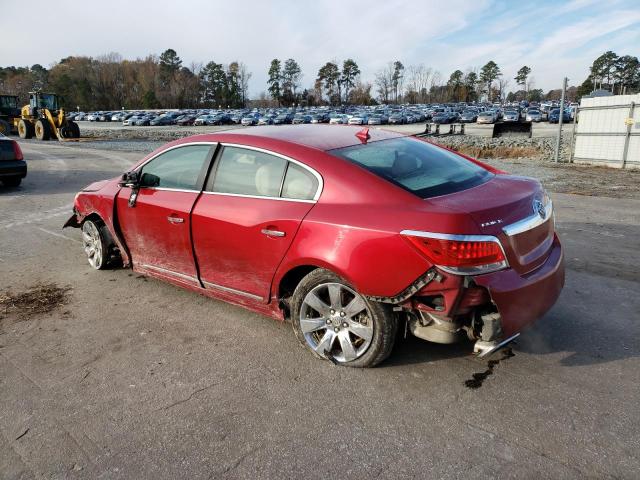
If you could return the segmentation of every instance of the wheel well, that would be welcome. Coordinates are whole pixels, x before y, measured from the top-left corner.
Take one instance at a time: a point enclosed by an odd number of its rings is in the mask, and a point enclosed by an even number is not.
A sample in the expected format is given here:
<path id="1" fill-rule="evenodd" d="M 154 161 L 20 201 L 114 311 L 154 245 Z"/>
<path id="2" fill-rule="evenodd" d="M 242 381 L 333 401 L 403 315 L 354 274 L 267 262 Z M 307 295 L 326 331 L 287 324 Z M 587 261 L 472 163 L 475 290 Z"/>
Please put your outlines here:
<path id="1" fill-rule="evenodd" d="M 314 265 L 301 265 L 303 266 L 298 266 L 288 271 L 281 279 L 278 288 L 278 297 L 280 305 L 284 312 L 285 318 L 289 316 L 289 303 L 288 299 L 292 296 L 297 286 L 303 278 L 314 270 L 321 268 Z"/>
<path id="2" fill-rule="evenodd" d="M 88 220 L 90 220 L 100 225 L 100 226 L 104 226 L 106 224 L 105 223 L 100 216 L 96 213 L 91 213 L 83 219 L 81 223 L 83 223 Z"/>

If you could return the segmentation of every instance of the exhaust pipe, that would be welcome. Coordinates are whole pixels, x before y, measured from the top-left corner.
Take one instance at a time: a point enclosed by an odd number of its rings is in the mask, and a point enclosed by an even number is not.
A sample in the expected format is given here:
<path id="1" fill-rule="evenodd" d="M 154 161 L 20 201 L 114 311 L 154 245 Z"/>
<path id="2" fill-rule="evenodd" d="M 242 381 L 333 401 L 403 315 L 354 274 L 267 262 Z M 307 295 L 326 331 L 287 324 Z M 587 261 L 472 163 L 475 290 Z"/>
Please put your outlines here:
<path id="1" fill-rule="evenodd" d="M 486 357 L 503 348 L 512 342 L 521 335 L 517 332 L 516 334 L 498 343 L 494 341 L 490 342 L 479 340 L 474 345 L 474 353 L 478 353 L 477 358 L 482 358 Z"/>

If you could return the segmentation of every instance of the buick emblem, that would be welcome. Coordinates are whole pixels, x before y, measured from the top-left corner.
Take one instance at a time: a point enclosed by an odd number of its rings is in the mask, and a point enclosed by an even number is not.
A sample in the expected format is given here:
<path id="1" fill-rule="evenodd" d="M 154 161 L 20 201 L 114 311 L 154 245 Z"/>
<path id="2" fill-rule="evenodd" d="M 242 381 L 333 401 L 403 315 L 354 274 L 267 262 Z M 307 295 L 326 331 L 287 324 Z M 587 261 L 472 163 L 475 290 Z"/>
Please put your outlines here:
<path id="1" fill-rule="evenodd" d="M 534 213 L 536 213 L 543 219 L 545 219 L 546 213 L 545 208 L 543 204 L 540 200 L 536 199 L 533 202 L 533 209 Z"/>

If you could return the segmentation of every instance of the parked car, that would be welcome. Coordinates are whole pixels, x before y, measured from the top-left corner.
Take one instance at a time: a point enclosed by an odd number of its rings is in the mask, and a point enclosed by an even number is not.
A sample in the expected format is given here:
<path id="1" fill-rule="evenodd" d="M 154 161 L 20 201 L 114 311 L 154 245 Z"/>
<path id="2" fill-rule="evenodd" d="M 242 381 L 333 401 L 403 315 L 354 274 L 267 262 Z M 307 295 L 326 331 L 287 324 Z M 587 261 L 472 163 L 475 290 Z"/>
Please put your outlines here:
<path id="1" fill-rule="evenodd" d="M 514 110 L 505 110 L 503 114 L 503 121 L 506 122 L 519 122 L 520 120 L 520 114 L 518 111 Z"/>
<path id="2" fill-rule="evenodd" d="M 349 119 L 348 115 L 342 114 L 333 114 L 335 115 L 331 115 L 329 120 L 329 124 L 347 124 Z"/>
<path id="3" fill-rule="evenodd" d="M 467 336 L 475 341 L 474 350 L 483 354 L 495 351 L 544 314 L 556 302 L 564 283 L 563 250 L 554 229 L 553 204 L 537 180 L 511 175 L 428 142 L 394 132 L 372 129 L 364 135 L 361 127 L 325 128 L 298 126 L 239 130 L 179 139 L 146 157 L 120 177 L 91 184 L 76 195 L 73 214 L 64 226 L 82 228 L 83 248 L 91 268 L 104 269 L 116 262 L 139 273 L 162 279 L 208 296 L 223 299 L 280 320 L 290 317 L 296 337 L 312 354 L 346 366 L 363 367 L 377 365 L 391 353 L 399 327 L 422 339 L 449 344 Z"/>
<path id="4" fill-rule="evenodd" d="M 367 124 L 372 125 L 383 125 L 388 123 L 388 118 L 386 115 L 382 114 L 374 114 L 369 117 Z"/>
<path id="5" fill-rule="evenodd" d="M 369 117 L 368 114 L 364 113 L 357 113 L 359 114 L 354 114 L 350 119 L 349 117 L 348 124 L 351 125 L 366 125 L 368 122 Z"/>
<path id="6" fill-rule="evenodd" d="M 527 122 L 541 122 L 542 120 L 542 115 L 540 111 L 536 109 L 529 109 L 526 114 L 525 118 Z"/>
<path id="7" fill-rule="evenodd" d="M 549 123 L 559 123 L 560 112 L 560 108 L 550 109 L 548 116 L 548 119 Z M 563 114 L 563 123 L 566 123 L 571 122 L 571 113 L 564 109 Z"/>
<path id="8" fill-rule="evenodd" d="M 477 123 L 479 124 L 483 123 L 484 124 L 491 124 L 496 122 L 497 121 L 497 117 L 496 112 L 495 112 L 491 110 L 487 110 L 485 111 L 480 113 L 477 118 Z"/>
<path id="9" fill-rule="evenodd" d="M 448 124 L 456 122 L 459 118 L 457 112 L 447 111 L 446 112 L 436 113 L 432 118 L 432 122 L 438 124 Z"/>
<path id="10" fill-rule="evenodd" d="M 124 119 L 122 122 L 123 126 L 132 126 L 136 124 L 136 122 L 143 116 L 134 115 Z"/>
<path id="11" fill-rule="evenodd" d="M 472 123 L 476 122 L 478 115 L 477 111 L 468 109 L 468 110 L 463 111 L 461 115 L 460 116 L 459 121 L 462 123 Z"/>
<path id="12" fill-rule="evenodd" d="M 275 117 L 273 121 L 273 124 L 277 125 L 288 124 L 292 123 L 293 116 L 289 114 L 280 114 Z"/>
<path id="13" fill-rule="evenodd" d="M 193 125 L 196 118 L 196 114 L 190 114 L 183 116 L 184 117 L 177 121 L 177 125 L 184 126 L 189 126 Z"/>
<path id="14" fill-rule="evenodd" d="M 251 114 L 253 115 L 248 115 L 242 118 L 240 123 L 244 126 L 248 126 L 257 125 L 258 121 L 258 114 Z"/>
<path id="15" fill-rule="evenodd" d="M 145 116 L 138 118 L 133 125 L 140 126 L 150 126 L 150 122 L 157 117 L 155 116 L 157 115 L 145 115 Z"/>
<path id="16" fill-rule="evenodd" d="M 311 123 L 311 117 L 310 115 L 302 114 L 296 114 L 292 120 L 292 124 L 307 124 Z"/>
<path id="17" fill-rule="evenodd" d="M 262 115 L 258 120 L 258 125 L 272 125 L 273 123 L 273 118 L 275 118 L 271 115 Z"/>
<path id="18" fill-rule="evenodd" d="M 389 116 L 388 124 L 406 124 L 407 120 L 406 116 L 402 113 L 394 113 Z"/>
<path id="19" fill-rule="evenodd" d="M 15 187 L 19 186 L 22 180 L 27 174 L 27 166 L 21 149 L 17 141 L 0 134 L 0 180 L 4 186 L 11 187 Z"/>
<path id="20" fill-rule="evenodd" d="M 175 120 L 173 116 L 165 115 L 161 115 L 153 119 L 148 123 L 152 126 L 162 126 L 171 125 L 175 124 Z"/>

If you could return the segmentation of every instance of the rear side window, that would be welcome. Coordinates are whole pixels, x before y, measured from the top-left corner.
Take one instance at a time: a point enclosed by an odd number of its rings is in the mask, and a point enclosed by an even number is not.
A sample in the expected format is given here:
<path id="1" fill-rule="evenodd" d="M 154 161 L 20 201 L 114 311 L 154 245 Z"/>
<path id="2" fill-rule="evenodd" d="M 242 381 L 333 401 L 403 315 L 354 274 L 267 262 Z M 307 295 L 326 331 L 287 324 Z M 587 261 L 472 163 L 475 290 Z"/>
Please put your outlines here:
<path id="1" fill-rule="evenodd" d="M 212 186 L 206 189 L 215 192 L 256 196 L 279 197 L 285 171 L 288 162 L 282 158 L 262 152 L 236 147 L 225 147 L 220 158 Z"/>
<path id="2" fill-rule="evenodd" d="M 332 150 L 330 153 L 359 165 L 394 184 L 422 198 L 426 198 L 448 194 L 467 189 L 484 183 L 493 177 L 492 173 L 454 153 L 419 140 L 408 138 L 397 138 Z"/>
<path id="3" fill-rule="evenodd" d="M 282 197 L 285 198 L 307 200 L 311 200 L 313 199 L 318 188 L 318 180 L 310 171 L 293 163 L 289 163 L 285 177 L 282 192 Z"/>
<path id="4" fill-rule="evenodd" d="M 161 154 L 143 166 L 141 172 L 141 185 L 145 187 L 154 187 L 191 190 L 199 190 L 198 179 L 203 171 L 203 167 L 210 151 L 212 145 L 189 145 L 191 146 L 178 147 Z"/>

